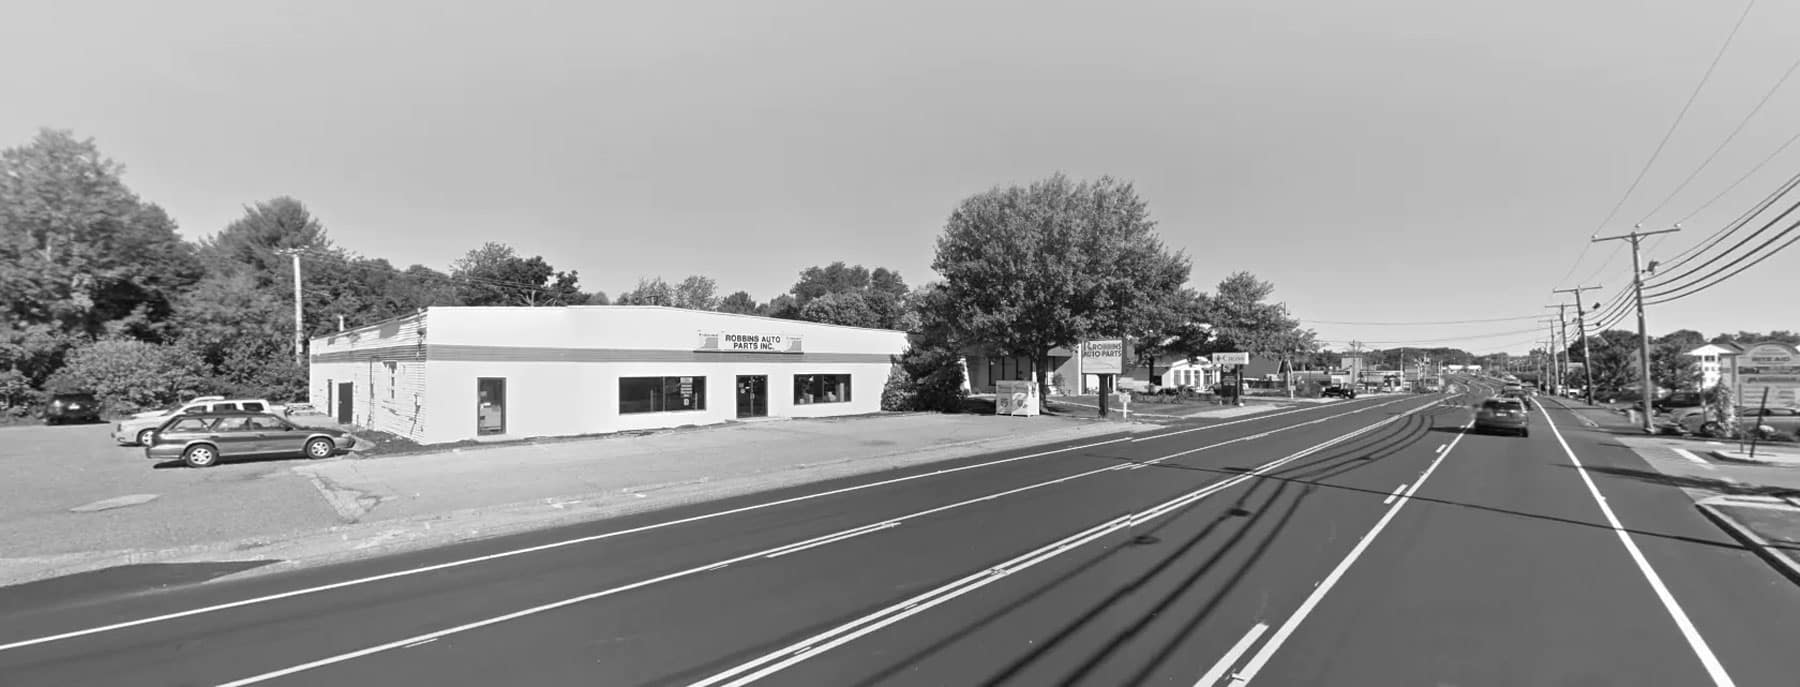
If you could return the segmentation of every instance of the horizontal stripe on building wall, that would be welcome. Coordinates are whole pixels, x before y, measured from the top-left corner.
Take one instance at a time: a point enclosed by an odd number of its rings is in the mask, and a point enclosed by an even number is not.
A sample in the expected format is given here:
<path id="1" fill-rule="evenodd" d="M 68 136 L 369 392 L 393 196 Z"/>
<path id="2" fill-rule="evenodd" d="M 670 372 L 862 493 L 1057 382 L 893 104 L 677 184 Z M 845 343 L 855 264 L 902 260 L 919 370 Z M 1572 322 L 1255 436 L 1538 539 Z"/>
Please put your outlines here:
<path id="1" fill-rule="evenodd" d="M 416 344 L 410 344 L 344 351 L 332 351 L 310 355 L 311 362 L 318 363 L 363 362 L 378 360 L 387 361 L 422 361 L 426 359 L 426 349 Z"/>
<path id="2" fill-rule="evenodd" d="M 791 364 L 853 363 L 891 363 L 889 354 L 807 352 L 799 354 L 630 349 L 486 346 L 437 344 L 428 344 L 427 360 L 435 361 L 490 362 L 645 363 L 678 363 L 711 362 Z"/>

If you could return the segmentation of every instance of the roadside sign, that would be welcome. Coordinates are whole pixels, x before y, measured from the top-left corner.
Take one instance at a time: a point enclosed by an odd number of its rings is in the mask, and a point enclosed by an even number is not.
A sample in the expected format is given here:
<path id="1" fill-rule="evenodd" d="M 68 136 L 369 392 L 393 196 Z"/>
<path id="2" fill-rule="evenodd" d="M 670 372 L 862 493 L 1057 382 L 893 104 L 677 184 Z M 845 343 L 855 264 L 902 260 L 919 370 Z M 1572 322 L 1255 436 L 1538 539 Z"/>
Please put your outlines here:
<path id="1" fill-rule="evenodd" d="M 1085 342 L 1081 348 L 1081 371 L 1085 374 L 1122 374 L 1123 366 L 1124 349 L 1122 340 L 1100 340 Z"/>
<path id="2" fill-rule="evenodd" d="M 1214 353 L 1211 357 L 1212 362 L 1216 365 L 1248 365 L 1250 361 L 1248 352 L 1223 352 L 1219 353 Z"/>

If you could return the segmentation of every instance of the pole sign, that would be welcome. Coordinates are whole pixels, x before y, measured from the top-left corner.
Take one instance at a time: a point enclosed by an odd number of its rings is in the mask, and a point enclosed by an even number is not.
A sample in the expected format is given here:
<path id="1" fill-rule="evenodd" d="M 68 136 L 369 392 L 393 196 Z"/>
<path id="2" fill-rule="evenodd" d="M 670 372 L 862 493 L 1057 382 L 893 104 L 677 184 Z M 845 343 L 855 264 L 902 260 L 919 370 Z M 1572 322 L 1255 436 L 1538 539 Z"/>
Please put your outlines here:
<path id="1" fill-rule="evenodd" d="M 1737 358 L 1737 382 L 1741 405 L 1755 405 L 1767 393 L 1770 407 L 1800 408 L 1800 349 L 1784 343 L 1768 342 L 1751 346 Z"/>
<path id="2" fill-rule="evenodd" d="M 1213 354 L 1211 357 L 1212 362 L 1217 365 L 1248 365 L 1250 361 L 1250 354 L 1247 352 L 1223 352 Z"/>
<path id="3" fill-rule="evenodd" d="M 1084 374 L 1094 374 L 1098 375 L 1123 373 L 1123 365 L 1124 349 L 1122 340 L 1100 340 L 1085 342 L 1081 348 L 1081 369 Z"/>

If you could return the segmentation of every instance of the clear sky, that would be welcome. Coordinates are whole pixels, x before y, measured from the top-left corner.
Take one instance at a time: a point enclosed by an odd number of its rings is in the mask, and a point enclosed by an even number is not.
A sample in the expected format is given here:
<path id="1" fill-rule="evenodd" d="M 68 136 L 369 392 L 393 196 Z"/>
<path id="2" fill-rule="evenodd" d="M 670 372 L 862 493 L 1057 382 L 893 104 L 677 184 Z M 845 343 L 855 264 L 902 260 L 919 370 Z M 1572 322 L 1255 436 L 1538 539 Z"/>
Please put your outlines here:
<path id="1" fill-rule="evenodd" d="M 1800 2 L 1759 2 L 1656 163 L 1610 223 L 1601 224 L 1657 146 L 1745 8 L 1737 1 L 1528 0 L 1481 7 L 1442 0 L 1129 2 L 873 2 L 772 0 L 683 2 L 229 1 L 10 0 L 0 22 L 0 146 L 25 144 L 39 125 L 73 129 L 128 166 L 127 184 L 172 212 L 190 238 L 214 233 L 255 201 L 288 194 L 305 201 L 341 245 L 364 255 L 440 267 L 486 240 L 503 241 L 581 274 L 584 287 L 618 293 L 641 276 L 703 274 L 764 300 L 789 287 L 800 269 L 837 260 L 899 269 L 911 284 L 928 281 L 935 238 L 958 200 L 996 185 L 1026 183 L 1054 172 L 1131 179 L 1150 203 L 1165 241 L 1193 256 L 1195 283 L 1207 289 L 1232 270 L 1248 270 L 1277 284 L 1276 296 L 1306 321 L 1397 322 L 1530 317 L 1554 301 L 1550 288 L 1599 282 L 1607 299 L 1629 283 L 1629 254 L 1587 238 L 1687 220 L 1682 234 L 1647 242 L 1651 260 L 1683 251 L 1779 187 L 1800 162 L 1798 144 L 1708 208 L 1693 213 L 1800 130 L 1800 83 L 1787 84 L 1687 188 L 1663 203 L 1800 55 Z M 1651 331 L 1800 329 L 1796 248 L 1706 292 L 1650 310 Z M 1524 352 L 1537 325 L 1528 319 L 1460 325 L 1394 326 L 1312 324 L 1330 344 L 1357 338 L 1379 348 L 1405 342 Z"/>

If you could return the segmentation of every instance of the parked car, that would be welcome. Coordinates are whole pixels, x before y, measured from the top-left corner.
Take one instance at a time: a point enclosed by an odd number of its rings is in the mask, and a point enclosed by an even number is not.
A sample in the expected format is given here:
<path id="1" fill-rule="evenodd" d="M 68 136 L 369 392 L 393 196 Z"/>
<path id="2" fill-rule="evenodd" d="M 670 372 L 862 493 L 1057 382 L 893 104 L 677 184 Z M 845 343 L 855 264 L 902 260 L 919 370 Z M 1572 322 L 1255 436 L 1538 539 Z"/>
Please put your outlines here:
<path id="1" fill-rule="evenodd" d="M 1700 392 L 1690 391 L 1677 391 L 1664 398 L 1653 400 L 1651 404 L 1653 411 L 1660 413 L 1673 413 L 1679 410 L 1703 407 L 1705 403 L 1703 396 Z"/>
<path id="2" fill-rule="evenodd" d="M 1356 391 L 1351 387 L 1340 385 L 1332 385 L 1324 388 L 1321 392 L 1321 397 L 1330 398 L 1336 397 L 1337 398 L 1354 399 L 1356 396 Z"/>
<path id="3" fill-rule="evenodd" d="M 231 411 L 246 411 L 251 412 L 278 411 L 282 408 L 262 399 L 227 399 L 223 397 L 201 397 L 182 405 L 166 410 L 143 413 L 118 423 L 112 433 L 113 439 L 123 445 L 133 445 L 148 446 L 153 432 L 172 417 L 186 414 Z"/>
<path id="4" fill-rule="evenodd" d="M 91 423 L 101 421 L 99 402 L 93 393 L 64 393 L 53 395 L 44 412 L 44 418 L 47 424 L 55 425 L 71 422 Z"/>
<path id="5" fill-rule="evenodd" d="M 150 442 L 144 448 L 146 458 L 156 460 L 180 460 L 190 467 L 210 467 L 227 458 L 292 456 L 317 459 L 329 457 L 342 450 L 354 447 L 356 441 L 353 435 L 341 429 L 298 426 L 272 413 L 260 412 L 224 411 L 181 414 L 170 418 L 153 430 Z"/>
<path id="6" fill-rule="evenodd" d="M 1522 437 L 1529 436 L 1530 416 L 1522 401 L 1516 398 L 1495 397 L 1485 400 L 1477 406 L 1476 418 L 1473 428 L 1478 433 L 1493 431 L 1502 431 L 1515 433 Z"/>
<path id="7" fill-rule="evenodd" d="M 1747 430 L 1753 427 L 1761 428 L 1764 436 L 1774 435 L 1800 436 L 1800 409 L 1783 407 L 1764 408 L 1759 417 L 1757 408 L 1739 406 L 1737 410 L 1739 426 Z M 1705 436 L 1717 436 L 1723 434 L 1714 421 L 1710 420 L 1704 407 L 1681 409 L 1671 414 L 1670 423 L 1673 429 L 1685 434 Z"/>

